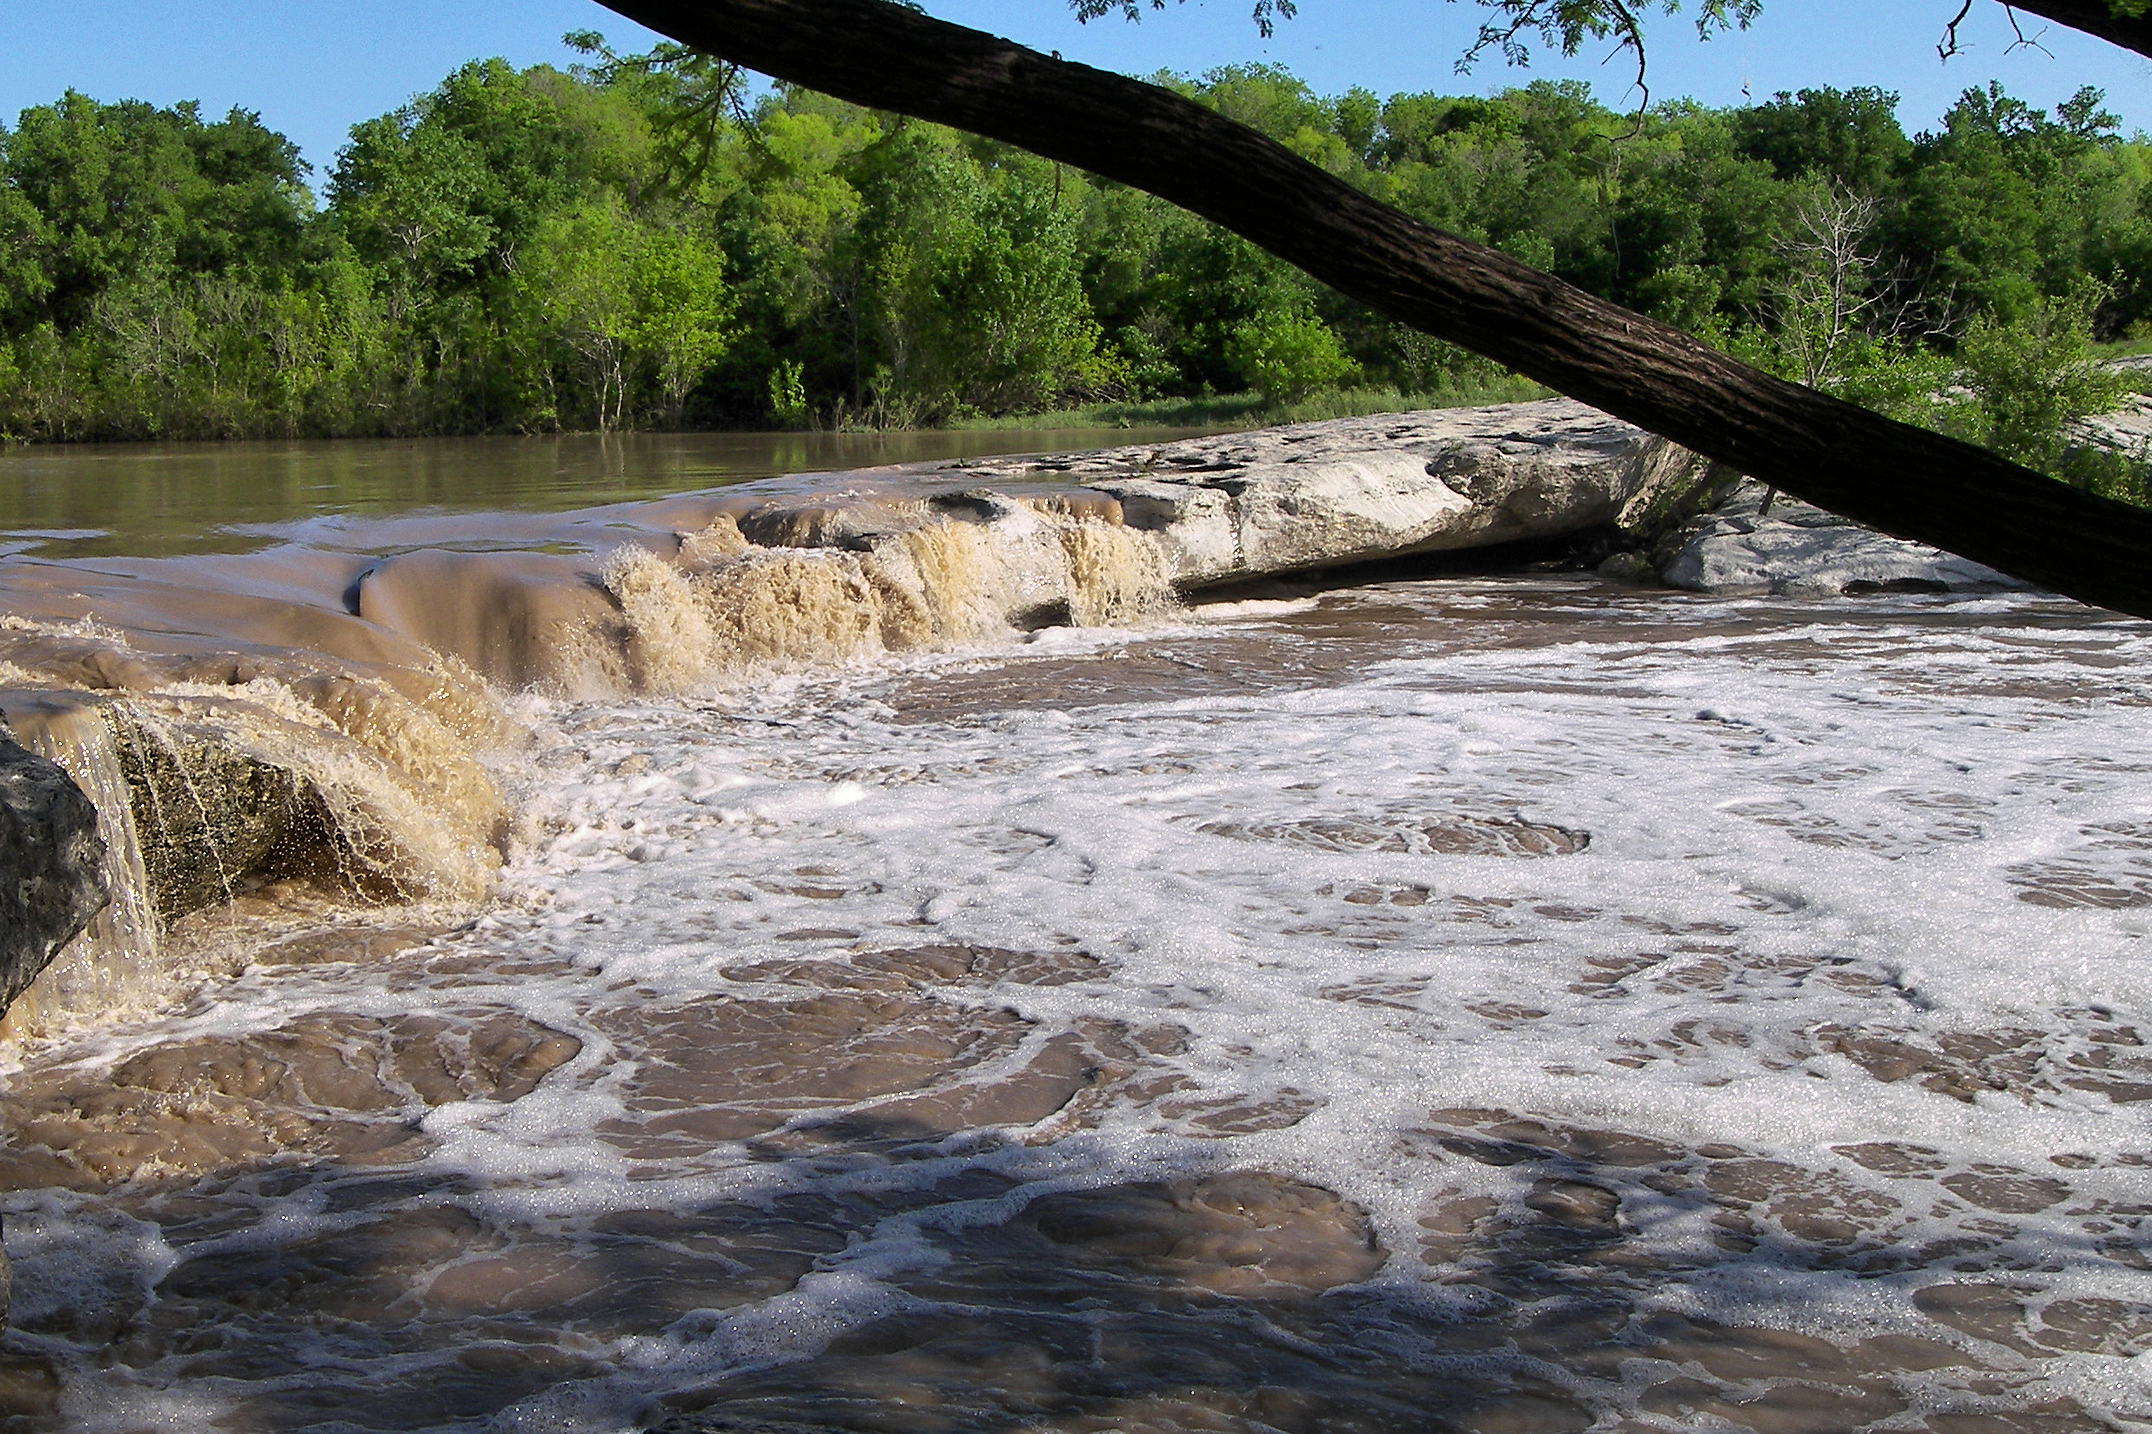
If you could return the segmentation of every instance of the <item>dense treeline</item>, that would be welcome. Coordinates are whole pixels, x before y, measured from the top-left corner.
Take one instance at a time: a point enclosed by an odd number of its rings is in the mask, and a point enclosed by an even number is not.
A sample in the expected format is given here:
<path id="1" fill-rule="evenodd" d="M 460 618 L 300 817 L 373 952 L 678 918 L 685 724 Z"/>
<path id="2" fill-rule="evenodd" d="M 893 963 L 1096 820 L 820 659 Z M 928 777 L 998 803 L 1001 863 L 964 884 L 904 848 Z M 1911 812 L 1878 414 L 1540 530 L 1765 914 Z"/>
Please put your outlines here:
<path id="1" fill-rule="evenodd" d="M 317 198 L 293 146 L 244 111 L 206 122 L 196 108 L 99 103 L 72 92 L 0 131 L 0 432 L 38 439 L 459 432 L 645 426 L 935 422 L 1072 405 L 1254 390 L 1280 401 L 1346 384 L 1429 394 L 1495 377 L 1468 355 L 1373 317 L 1230 234 L 1143 195 L 978 139 L 786 88 L 755 97 L 730 67 L 674 49 L 622 58 L 581 36 L 590 63 L 567 72 L 474 62 L 402 110 L 356 126 Z M 1172 83 L 1418 217 L 1498 246 L 1597 293 L 1699 332 L 1773 369 L 1887 408 L 1915 409 L 1957 382 L 1983 399 L 1976 435 L 2031 456 L 2092 382 L 2070 362 L 2090 337 L 2136 337 L 2152 327 L 2152 143 L 2123 138 L 2091 89 L 2046 116 L 1992 88 L 1968 91 L 1935 132 L 1906 136 L 1885 93 L 1820 89 L 1724 111 L 1676 101 L 1635 117 L 1598 106 L 1581 84 L 1540 82 L 1491 97 L 1316 95 L 1283 70 L 1239 66 Z"/>

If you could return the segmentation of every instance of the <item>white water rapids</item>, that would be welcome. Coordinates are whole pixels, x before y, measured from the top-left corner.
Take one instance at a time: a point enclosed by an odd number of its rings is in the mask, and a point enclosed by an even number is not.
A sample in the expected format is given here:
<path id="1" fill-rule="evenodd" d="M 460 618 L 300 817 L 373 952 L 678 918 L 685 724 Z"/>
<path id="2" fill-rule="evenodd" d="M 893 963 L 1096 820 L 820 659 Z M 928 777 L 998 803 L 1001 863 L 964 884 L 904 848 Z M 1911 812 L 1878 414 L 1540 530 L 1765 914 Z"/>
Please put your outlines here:
<path id="1" fill-rule="evenodd" d="M 701 1429 L 907 1431 L 1925 1430 L 1947 1434 L 2120 1430 L 2152 1424 L 2152 804 L 2152 627 L 2041 598 L 1718 601 L 1551 578 L 1456 578 L 1210 606 L 1137 630 L 1048 629 L 1008 648 L 902 655 L 656 699 L 523 701 L 540 743 L 506 773 L 518 824 L 499 897 L 473 921 L 391 911 L 332 916 L 179 1010 L 29 1048 L 6 1077 L 16 1321 L 0 1352 L 0 1400 L 32 1429 L 629 1432 L 684 1413 Z M 105 1174 L 62 1171 L 39 1141 Z"/>

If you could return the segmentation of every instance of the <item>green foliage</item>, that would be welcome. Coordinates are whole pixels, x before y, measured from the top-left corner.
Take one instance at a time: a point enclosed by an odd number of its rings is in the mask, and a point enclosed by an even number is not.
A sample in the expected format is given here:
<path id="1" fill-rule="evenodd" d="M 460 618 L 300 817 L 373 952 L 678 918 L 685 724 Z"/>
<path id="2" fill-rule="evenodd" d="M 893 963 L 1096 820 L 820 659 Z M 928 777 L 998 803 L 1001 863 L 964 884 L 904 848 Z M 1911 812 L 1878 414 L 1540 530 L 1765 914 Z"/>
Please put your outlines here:
<path id="1" fill-rule="evenodd" d="M 2072 450 L 2067 456 L 2062 478 L 2099 496 L 2141 507 L 2152 506 L 2152 453 L 2141 446 L 2133 450 L 2114 451 L 2091 447 Z"/>
<path id="2" fill-rule="evenodd" d="M 2028 316 L 2008 322 L 1985 316 L 1975 319 L 1958 348 L 1965 384 L 1973 396 L 1977 440 L 2019 463 L 2062 477 L 2070 476 L 2071 456 L 2067 429 L 2073 421 L 2112 409 L 2125 389 L 2120 378 L 2096 364 L 2090 351 L 2091 313 L 2101 293 L 2088 288 L 2060 299 L 2037 301 Z"/>
<path id="3" fill-rule="evenodd" d="M 778 426 L 788 428 L 800 426 L 808 417 L 808 400 L 805 386 L 803 365 L 795 360 L 784 360 L 771 370 L 768 383 L 770 407 Z"/>
<path id="4" fill-rule="evenodd" d="M 1800 90 L 1796 96 L 1781 92 L 1765 104 L 1732 113 L 1733 127 L 1741 151 L 1770 165 L 1775 177 L 1788 181 L 1820 177 L 1856 194 L 1876 194 L 1888 189 L 1912 148 L 1894 116 L 1898 96 L 1869 86 L 1843 91 L 1828 88 Z"/>
<path id="5" fill-rule="evenodd" d="M 547 345 L 527 367 L 543 385 L 545 416 L 560 419 L 565 394 L 590 405 L 574 414 L 602 431 L 626 425 L 639 397 L 663 419 L 677 424 L 686 399 L 731 344 L 735 301 L 723 278 L 724 257 L 711 244 L 695 236 L 641 222 L 610 203 L 596 202 L 548 218 L 539 225 L 520 254 L 511 287 L 526 318 L 517 328 Z M 563 370 L 573 383 L 557 381 Z"/>
<path id="6" fill-rule="evenodd" d="M 1235 324 L 1225 346 L 1228 360 L 1247 383 L 1271 402 L 1292 401 L 1356 375 L 1360 367 L 1345 353 L 1335 334 L 1312 312 L 1270 309 Z"/>
<path id="7" fill-rule="evenodd" d="M 100 103 L 71 92 L 0 130 L 0 433 L 47 439 L 464 432 L 648 426 L 1021 422 L 1041 412 L 1308 415 L 1439 397 L 1537 392 L 1488 362 L 1381 318 L 1234 235 L 1152 198 L 999 145 L 785 86 L 754 94 L 735 67 L 672 45 L 625 57 L 579 34 L 583 62 L 566 71 L 474 61 L 401 109 L 356 126 L 316 201 L 291 145 L 243 110 L 208 122 L 194 108 Z M 1818 88 L 1726 110 L 1679 101 L 1621 114 L 1576 82 L 1537 82 L 1488 96 L 1320 94 L 1277 66 L 1243 65 L 1159 81 L 1252 126 L 1384 201 L 1738 351 L 1777 372 L 1905 417 L 1953 426 L 2085 483 L 2130 492 L 2131 473 L 2095 474 L 2054 435 L 2100 393 L 2070 345 L 2152 331 L 2152 144 L 2121 137 L 2092 90 L 2043 115 L 1993 88 L 1968 92 L 1933 134 L 1905 135 L 1884 92 Z M 1536 33 L 1561 48 L 1622 30 L 1617 11 L 1519 1 L 1490 45 Z M 1746 8 L 1732 1 L 1702 11 L 1706 24 L 1739 22 Z"/>

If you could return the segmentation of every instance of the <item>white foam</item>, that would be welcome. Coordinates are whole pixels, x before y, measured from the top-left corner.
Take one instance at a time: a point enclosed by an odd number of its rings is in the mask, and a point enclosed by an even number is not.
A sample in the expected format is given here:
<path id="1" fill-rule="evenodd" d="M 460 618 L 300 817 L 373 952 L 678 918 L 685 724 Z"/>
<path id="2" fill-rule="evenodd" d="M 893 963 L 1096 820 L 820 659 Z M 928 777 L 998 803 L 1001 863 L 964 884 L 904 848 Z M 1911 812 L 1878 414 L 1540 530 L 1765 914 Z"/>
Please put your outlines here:
<path id="1" fill-rule="evenodd" d="M 521 1101 L 436 1108 L 421 1172 L 470 1182 L 467 1202 L 505 1219 L 575 1223 L 607 1212 L 930 1182 L 983 1166 L 1025 1183 L 1009 1198 L 935 1216 L 991 1222 L 1044 1191 L 1234 1167 L 1273 1169 L 1335 1190 L 1368 1209 L 1395 1258 L 1377 1281 L 1403 1298 L 1456 1303 L 1412 1257 L 1428 1198 L 1445 1187 L 1515 1201 L 1528 1179 L 1408 1139 L 1438 1108 L 1489 1107 L 1693 1146 L 1726 1143 L 1899 1203 L 1890 1237 L 1909 1245 L 1958 1233 L 1980 1213 L 1935 1204 L 1936 1186 L 1868 1171 L 1833 1147 L 1886 1140 L 1932 1149 L 1950 1170 L 1994 1164 L 2068 1181 L 2074 1200 L 2010 1219 L 2009 1263 L 2045 1292 L 2152 1304 L 2152 1275 L 2089 1254 L 2077 1205 L 2141 1201 L 2144 1172 L 2112 1162 L 2152 1148 L 2152 1104 L 2122 1105 L 2065 1083 L 2099 1033 L 2152 1019 L 2143 910 L 2029 905 L 2044 866 L 2152 887 L 2144 834 L 2152 632 L 2021 599 L 1823 612 L 1642 595 L 1608 598 L 1580 584 L 1450 582 L 1206 611 L 1167 630 L 1039 636 L 1029 645 L 1079 656 L 1147 642 L 1309 644 L 1295 618 L 1417 605 L 1425 623 L 1364 638 L 1349 672 L 1236 693 L 1069 708 L 993 705 L 921 723 L 901 720 L 920 672 L 953 682 L 988 665 L 978 653 L 911 657 L 724 695 L 528 707 L 554 734 L 533 758 L 501 908 L 458 943 L 572 960 L 572 972 L 440 991 L 442 1007 L 494 1002 L 580 1037 L 585 1054 Z M 1186 1027 L 1188 1101 L 1307 1099 L 1300 1122 L 1219 1141 L 1153 1103 L 1108 1105 L 1095 1129 L 1030 1146 L 957 1139 L 940 1159 L 753 1162 L 740 1147 L 643 1169 L 594 1131 L 622 1105 L 637 1054 L 607 1035 L 603 1012 L 737 989 L 720 967 L 933 940 L 1039 952 L 1073 944 L 1116 965 L 1097 982 L 945 992 L 943 1000 L 1012 1008 L 1040 1023 L 1004 1069 L 1083 1016 Z M 945 1258 L 917 1217 L 891 1217 L 786 1294 L 610 1352 L 628 1373 L 534 1397 L 495 1428 L 618 1429 L 651 1393 L 813 1351 L 834 1334 L 907 1302 L 891 1281 Z M 1662 1295 L 1694 1313 L 1842 1335 L 1916 1327 L 1911 1295 L 1934 1269 L 1856 1276 L 1723 1257 Z M 1954 1033 L 2037 1032 L 2042 1078 L 1960 1100 L 1910 1079 L 1887 1083 L 1829 1044 L 1832 1029 L 1931 1046 Z M 240 982 L 216 1011 L 98 1038 L 94 1060 L 217 1022 L 266 1029 L 304 1009 L 404 1011 L 415 997 L 355 972 Z M 1538 823 L 1591 833 L 1583 853 L 1542 859 L 1382 850 L 1381 833 L 1450 820 Z M 2146 1362 L 2077 1354 L 2048 1361 L 2050 1386 L 2110 1410 L 2144 1406 Z M 148 1417 L 136 1379 L 78 1373 L 80 1428 L 117 1430 Z M 1712 1248 L 1711 1208 L 1667 1196 L 1637 1239 L 1668 1256 Z M 766 879 L 805 867 L 828 873 L 836 897 L 791 894 Z M 1646 955 L 1657 964 L 1593 988 L 1594 960 Z M 37 1279 L 44 1247 L 22 1246 L 23 1279 Z M 2060 1153 L 2093 1156 L 2097 1168 L 2058 1170 Z"/>

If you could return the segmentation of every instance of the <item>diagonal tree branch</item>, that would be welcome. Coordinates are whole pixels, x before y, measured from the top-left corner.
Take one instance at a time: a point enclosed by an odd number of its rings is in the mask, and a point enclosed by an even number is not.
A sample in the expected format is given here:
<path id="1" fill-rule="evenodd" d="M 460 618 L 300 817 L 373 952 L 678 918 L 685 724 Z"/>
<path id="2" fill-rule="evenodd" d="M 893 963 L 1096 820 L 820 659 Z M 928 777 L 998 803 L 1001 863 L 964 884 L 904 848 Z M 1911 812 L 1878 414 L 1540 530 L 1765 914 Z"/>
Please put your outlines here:
<path id="1" fill-rule="evenodd" d="M 1906 425 L 1749 368 L 1677 330 L 1599 299 L 1491 249 L 1429 227 L 1357 191 L 1260 134 L 1159 87 L 1053 58 L 884 0 L 605 0 L 614 10 L 676 39 L 753 69 L 849 100 L 977 132 L 1148 191 L 1235 231 L 1381 313 L 1464 347 L 1821 506 L 1898 535 L 1935 545 L 2095 604 L 2152 617 L 2152 514 L 2078 491 L 1971 445 Z M 2081 0 L 2039 0 L 2034 12 Z"/>

